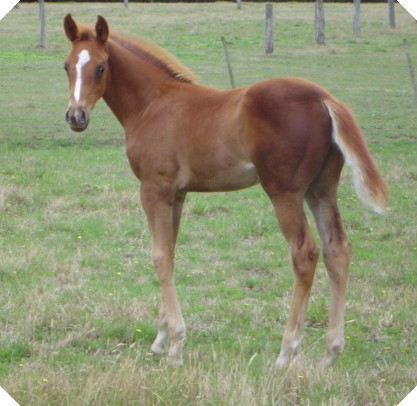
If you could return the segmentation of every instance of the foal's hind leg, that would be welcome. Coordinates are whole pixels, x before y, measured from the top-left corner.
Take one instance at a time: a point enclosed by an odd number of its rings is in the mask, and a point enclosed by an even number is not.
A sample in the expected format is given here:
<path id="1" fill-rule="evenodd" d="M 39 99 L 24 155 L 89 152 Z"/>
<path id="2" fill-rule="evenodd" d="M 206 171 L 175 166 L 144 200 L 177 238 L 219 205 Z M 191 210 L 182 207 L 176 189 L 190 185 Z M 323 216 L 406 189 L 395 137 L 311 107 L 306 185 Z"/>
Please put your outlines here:
<path id="1" fill-rule="evenodd" d="M 326 355 L 324 361 L 325 366 L 332 366 L 344 348 L 344 326 L 345 298 L 348 279 L 348 270 L 351 254 L 351 246 L 340 217 L 337 202 L 336 191 L 341 169 L 344 164 L 339 152 L 335 151 L 329 158 L 327 164 L 309 190 L 306 196 L 307 201 L 313 213 L 322 242 L 324 260 L 331 283 L 331 299 L 329 311 L 329 324 L 326 339 Z"/>
<path id="2" fill-rule="evenodd" d="M 301 336 L 309 298 L 319 252 L 313 238 L 303 209 L 303 195 L 300 193 L 284 193 L 271 196 L 277 218 L 280 224 L 283 233 L 289 244 L 294 275 L 295 279 L 294 284 L 292 302 L 282 342 L 280 354 L 276 362 L 277 368 L 283 368 L 287 366 L 293 356 L 298 353 L 301 347 Z"/>

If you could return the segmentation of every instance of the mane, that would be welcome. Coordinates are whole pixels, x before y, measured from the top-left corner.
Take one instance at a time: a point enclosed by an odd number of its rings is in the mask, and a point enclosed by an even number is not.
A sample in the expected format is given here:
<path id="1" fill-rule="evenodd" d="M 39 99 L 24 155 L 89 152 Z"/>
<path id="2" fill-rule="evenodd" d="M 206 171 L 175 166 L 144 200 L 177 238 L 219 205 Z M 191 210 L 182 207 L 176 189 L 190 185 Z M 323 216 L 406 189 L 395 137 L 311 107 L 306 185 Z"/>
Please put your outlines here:
<path id="1" fill-rule="evenodd" d="M 188 83 L 194 83 L 198 82 L 198 76 L 185 66 L 174 56 L 167 51 L 155 44 L 143 38 L 133 38 L 121 33 L 112 31 L 109 38 L 138 57 L 143 59 L 162 70 L 170 76 L 180 81 Z"/>
<path id="2" fill-rule="evenodd" d="M 174 79 L 187 83 L 194 83 L 198 82 L 198 76 L 193 73 L 190 69 L 186 67 L 171 54 L 157 45 L 149 41 L 142 38 L 133 38 L 124 34 L 111 30 L 109 39 L 131 52 L 136 56 L 150 63 L 164 72 Z M 80 40 L 93 40 L 95 36 L 94 28 L 92 26 L 80 25 Z"/>

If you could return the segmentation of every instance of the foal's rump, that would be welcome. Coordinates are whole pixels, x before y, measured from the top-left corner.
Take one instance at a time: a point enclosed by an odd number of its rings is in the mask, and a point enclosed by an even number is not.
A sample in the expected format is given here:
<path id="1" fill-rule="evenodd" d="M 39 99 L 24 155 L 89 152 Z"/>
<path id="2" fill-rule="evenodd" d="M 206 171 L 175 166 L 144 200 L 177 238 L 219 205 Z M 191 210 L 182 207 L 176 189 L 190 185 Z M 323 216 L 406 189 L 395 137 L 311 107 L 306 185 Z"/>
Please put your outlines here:
<path id="1" fill-rule="evenodd" d="M 353 180 L 356 192 L 363 202 L 380 214 L 384 213 L 388 194 L 387 187 L 374 162 L 359 126 L 351 110 L 319 85 L 301 78 L 283 78 L 259 82 L 247 89 L 245 96 L 247 100 L 246 105 L 252 118 L 252 124 L 256 126 L 256 146 L 253 151 L 253 159 L 260 174 L 261 183 L 266 183 L 273 173 L 285 182 L 292 182 L 293 186 L 308 189 L 309 185 L 318 174 L 328 158 L 332 145 L 336 145 L 353 172 Z M 304 185 L 297 181 L 297 177 L 303 180 Z M 337 180 L 340 173 L 334 173 Z"/>
<path id="2" fill-rule="evenodd" d="M 262 184 L 268 193 L 279 193 L 292 190 L 306 191 L 325 163 L 332 144 L 332 122 L 327 108 L 323 102 L 326 97 L 330 96 L 326 91 L 317 85 L 300 78 L 284 78 L 268 80 L 258 83 L 248 88 L 245 93 L 245 114 L 248 118 L 248 131 L 247 136 L 250 140 L 252 160 L 256 166 Z"/>

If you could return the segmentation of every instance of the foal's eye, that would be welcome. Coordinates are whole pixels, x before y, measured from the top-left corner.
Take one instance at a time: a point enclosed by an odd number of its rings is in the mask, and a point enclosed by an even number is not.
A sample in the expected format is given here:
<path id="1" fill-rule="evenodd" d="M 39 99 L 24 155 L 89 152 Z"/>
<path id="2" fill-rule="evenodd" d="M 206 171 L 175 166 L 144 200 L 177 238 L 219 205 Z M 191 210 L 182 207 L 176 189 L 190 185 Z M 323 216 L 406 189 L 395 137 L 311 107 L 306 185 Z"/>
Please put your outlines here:
<path id="1" fill-rule="evenodd" d="M 99 66 L 98 64 L 97 71 L 100 75 L 101 74 L 105 71 L 105 66 L 104 64 L 100 64 Z"/>

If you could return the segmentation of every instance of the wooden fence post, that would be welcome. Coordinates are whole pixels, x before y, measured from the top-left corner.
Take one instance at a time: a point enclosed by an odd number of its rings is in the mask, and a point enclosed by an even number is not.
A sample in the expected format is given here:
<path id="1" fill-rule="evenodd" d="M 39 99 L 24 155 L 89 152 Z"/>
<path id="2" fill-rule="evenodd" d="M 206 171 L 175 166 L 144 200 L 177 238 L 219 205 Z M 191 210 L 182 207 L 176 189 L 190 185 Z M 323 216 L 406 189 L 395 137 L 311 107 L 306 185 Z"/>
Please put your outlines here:
<path id="1" fill-rule="evenodd" d="M 325 33 L 324 35 L 325 20 L 324 13 L 323 0 L 316 0 L 315 9 L 315 23 L 316 43 L 319 44 L 324 44 L 325 42 Z"/>
<path id="2" fill-rule="evenodd" d="M 268 4 L 266 4 L 265 31 L 266 35 L 265 40 L 265 50 L 266 54 L 272 54 L 274 49 L 273 36 L 273 5 L 269 3 Z"/>
<path id="3" fill-rule="evenodd" d="M 237 9 L 241 9 L 242 7 L 241 0 L 236 0 L 236 3 Z"/>
<path id="4" fill-rule="evenodd" d="M 411 80 L 414 92 L 415 99 L 416 101 L 416 106 L 417 104 L 417 85 L 415 76 L 414 67 L 411 58 L 408 43 L 406 39 L 403 39 L 403 45 L 404 51 L 408 64 L 410 75 Z"/>
<path id="5" fill-rule="evenodd" d="M 127 8 L 128 6 L 128 0 L 123 0 L 124 2 L 124 7 Z"/>
<path id="6" fill-rule="evenodd" d="M 395 0 L 388 0 L 388 8 L 389 22 L 390 28 L 394 28 L 396 27 L 395 18 L 395 7 L 394 9 Z"/>
<path id="7" fill-rule="evenodd" d="M 233 73 L 227 46 L 226 40 L 225 39 L 223 35 L 221 38 L 221 39 L 223 46 L 224 53 L 227 65 L 229 76 L 230 81 L 232 89 L 233 88 L 235 88 L 235 85 Z"/>
<path id="8" fill-rule="evenodd" d="M 353 7 L 354 5 L 353 14 L 353 35 L 355 36 L 359 36 L 360 34 L 360 4 L 361 0 L 353 0 Z"/>
<path id="9" fill-rule="evenodd" d="M 45 31 L 46 33 L 45 24 L 45 4 L 44 0 L 39 0 L 39 9 L 40 29 L 40 38 L 39 47 L 44 48 L 46 43 L 46 36 Z"/>

